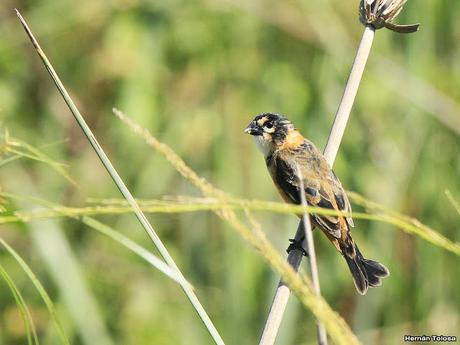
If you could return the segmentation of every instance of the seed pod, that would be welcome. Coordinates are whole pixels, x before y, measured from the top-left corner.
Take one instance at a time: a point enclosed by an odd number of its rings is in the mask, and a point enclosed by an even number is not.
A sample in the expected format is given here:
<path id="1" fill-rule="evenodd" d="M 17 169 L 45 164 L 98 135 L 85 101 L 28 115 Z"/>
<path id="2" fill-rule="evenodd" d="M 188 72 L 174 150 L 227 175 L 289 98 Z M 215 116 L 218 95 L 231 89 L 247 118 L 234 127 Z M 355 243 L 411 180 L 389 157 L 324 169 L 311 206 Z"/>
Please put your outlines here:
<path id="1" fill-rule="evenodd" d="M 393 31 L 401 33 L 410 33 L 418 31 L 419 27 L 419 24 L 402 25 L 395 24 L 392 22 L 396 16 L 400 13 L 407 0 L 361 0 L 360 5 L 360 21 L 365 25 L 371 25 L 375 30 L 385 27 Z"/>

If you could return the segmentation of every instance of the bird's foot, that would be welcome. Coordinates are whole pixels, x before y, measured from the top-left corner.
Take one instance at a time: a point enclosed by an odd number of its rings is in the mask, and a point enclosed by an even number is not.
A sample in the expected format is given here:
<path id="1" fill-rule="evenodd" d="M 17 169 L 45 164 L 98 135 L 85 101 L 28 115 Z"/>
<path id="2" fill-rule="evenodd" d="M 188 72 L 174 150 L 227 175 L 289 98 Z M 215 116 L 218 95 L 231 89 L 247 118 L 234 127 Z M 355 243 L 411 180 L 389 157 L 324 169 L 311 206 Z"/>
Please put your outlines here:
<path id="1" fill-rule="evenodd" d="M 302 247 L 302 242 L 303 242 L 305 238 L 304 236 L 299 240 L 294 239 L 296 238 L 290 239 L 289 240 L 290 244 L 287 249 L 286 251 L 288 254 L 293 250 L 300 250 L 304 257 L 305 256 L 309 256 L 308 252 Z"/>

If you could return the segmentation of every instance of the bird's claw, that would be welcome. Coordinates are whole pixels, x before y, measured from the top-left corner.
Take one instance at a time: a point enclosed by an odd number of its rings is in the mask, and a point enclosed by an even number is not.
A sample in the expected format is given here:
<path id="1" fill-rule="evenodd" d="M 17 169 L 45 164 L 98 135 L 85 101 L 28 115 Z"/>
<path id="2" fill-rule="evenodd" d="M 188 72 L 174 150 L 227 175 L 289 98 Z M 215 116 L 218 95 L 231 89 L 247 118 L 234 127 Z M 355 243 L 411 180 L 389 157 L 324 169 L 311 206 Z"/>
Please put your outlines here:
<path id="1" fill-rule="evenodd" d="M 299 240 L 294 239 L 296 238 L 290 239 L 289 240 L 290 244 L 287 249 L 286 251 L 288 254 L 293 250 L 297 250 L 301 251 L 302 255 L 305 256 L 309 256 L 307 251 L 302 247 L 302 243 L 304 239 L 304 237 L 303 237 Z"/>

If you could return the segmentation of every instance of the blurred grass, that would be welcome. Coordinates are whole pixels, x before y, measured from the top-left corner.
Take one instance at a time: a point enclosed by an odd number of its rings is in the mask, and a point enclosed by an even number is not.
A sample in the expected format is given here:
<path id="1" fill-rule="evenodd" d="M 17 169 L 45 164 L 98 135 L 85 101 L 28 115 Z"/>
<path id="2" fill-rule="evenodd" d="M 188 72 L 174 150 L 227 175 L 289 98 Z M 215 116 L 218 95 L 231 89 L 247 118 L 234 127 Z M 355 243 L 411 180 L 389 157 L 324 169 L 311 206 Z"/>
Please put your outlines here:
<path id="1" fill-rule="evenodd" d="M 16 212 L 12 215 L 8 216 L 4 216 L 0 215 L 0 223 L 6 224 L 12 222 L 29 222 L 39 219 L 48 219 L 62 217 L 69 217 L 79 220 L 84 224 L 106 236 L 116 242 L 125 247 L 175 281 L 180 282 L 179 276 L 174 272 L 158 257 L 149 251 L 123 235 L 101 222 L 87 215 L 94 215 L 124 213 L 131 213 L 132 209 L 128 206 L 123 209 L 108 209 L 104 210 L 99 207 L 93 208 L 74 209 L 53 204 L 41 199 L 0 192 L 1 195 L 6 199 L 17 200 L 26 200 L 32 203 L 45 206 L 45 208 L 30 211 L 29 215 Z"/>
<path id="2" fill-rule="evenodd" d="M 0 274 L 5 282 L 6 282 L 12 293 L 24 323 L 25 327 L 25 331 L 27 338 L 27 344 L 37 344 L 39 343 L 34 323 L 29 310 L 25 301 L 22 295 L 13 280 L 8 273 L 7 273 L 0 264 Z"/>
<path id="3" fill-rule="evenodd" d="M 446 190 L 445 193 L 447 198 L 454 208 L 459 214 L 460 216 L 460 206 L 458 202 L 452 195 L 449 190 Z"/>
<path id="4" fill-rule="evenodd" d="M 70 343 L 64 331 L 62 323 L 58 317 L 56 311 L 54 304 L 46 291 L 43 286 L 40 282 L 27 264 L 20 256 L 7 242 L 0 238 L 0 243 L 9 254 L 13 257 L 20 267 L 26 274 L 31 281 L 33 285 L 38 291 L 46 306 L 53 322 L 57 330 L 62 344 L 70 344 Z M 27 334 L 29 337 L 30 332 L 36 337 L 35 331 L 28 331 Z M 16 289 L 12 290 L 16 292 Z"/>
<path id="5" fill-rule="evenodd" d="M 71 178 L 66 169 L 65 170 L 66 165 L 56 162 L 49 157 L 41 151 L 25 142 L 12 138 L 10 136 L 7 130 L 5 130 L 4 137 L 3 135 L 4 141 L 1 146 L 2 154 L 9 157 L 0 161 L 0 166 L 10 163 L 17 159 L 25 158 L 46 164 L 47 165 L 58 173 L 63 177 L 69 182 L 76 185 L 76 182 Z"/>
<path id="6" fill-rule="evenodd" d="M 181 180 L 172 167 L 114 120 L 110 110 L 114 105 L 124 110 L 173 149 L 199 173 L 221 189 L 241 198 L 280 201 L 259 154 L 242 130 L 256 113 L 271 111 L 283 112 L 317 145 L 323 148 L 362 29 L 357 20 L 357 4 L 337 0 L 267 1 L 158 1 L 144 0 L 32 2 L 4 0 L 0 6 L 0 107 L 1 125 L 8 127 L 13 136 L 45 152 L 47 156 L 70 166 L 69 173 L 81 188 L 76 188 L 47 166 L 43 177 L 43 162 L 16 159 L 0 167 L 0 184 L 3 191 L 21 194 L 19 169 L 30 177 L 40 197 L 62 205 L 83 206 L 87 197 L 104 199 L 118 196 L 30 48 L 11 8 L 22 8 L 94 131 L 137 197 L 156 200 L 165 195 L 197 195 L 196 190 Z M 460 2 L 409 1 L 399 22 L 422 22 L 421 32 L 409 37 L 379 31 L 335 168 L 344 186 L 394 211 L 418 220 L 455 242 L 459 242 L 459 216 L 442 191 L 449 189 L 454 199 L 459 200 L 460 142 L 458 135 L 460 92 L 457 86 L 460 76 L 459 51 L 460 24 L 456 19 Z M 345 318 L 363 343 L 382 344 L 400 343 L 405 333 L 458 333 L 460 303 L 458 257 L 399 231 L 387 231 L 395 226 L 368 220 L 357 220 L 353 235 L 365 254 L 386 264 L 393 275 L 365 297 L 357 296 L 344 263 L 325 239 L 316 235 L 323 294 L 330 305 Z M 191 309 L 183 304 L 181 292 L 127 251 L 72 219 L 58 220 L 81 265 L 82 274 L 100 308 L 100 313 L 112 338 L 123 344 L 211 344 Z M 252 344 L 257 341 L 278 278 L 233 232 L 216 230 L 229 227 L 208 212 L 185 214 L 155 214 L 154 221 L 186 273 L 227 343 Z M 61 311 L 66 309 L 60 289 L 23 225 L 2 224 L 0 234 L 27 261 Z M 53 332 L 32 287 L 10 256 L 0 251 L 0 261 L 24 297 L 36 325 L 38 338 L 42 344 L 53 344 Z M 16 305 L 6 284 L 0 286 L 0 344 L 25 344 L 27 334 L 12 327 Z M 262 228 L 281 253 L 296 226 L 298 218 L 288 215 L 256 213 Z M 288 308 L 298 311 L 281 328 L 289 331 L 285 344 L 308 343 L 315 331 L 312 314 L 297 310 L 298 303 L 294 298 Z M 148 243 L 144 235 L 133 228 L 138 226 L 129 215 L 101 216 L 101 220 L 138 243 Z M 73 344 L 84 343 L 70 318 L 64 315 L 63 321 Z M 25 210 L 6 200 L 6 215 Z M 354 204 L 354 211 L 362 212 L 361 206 Z"/>

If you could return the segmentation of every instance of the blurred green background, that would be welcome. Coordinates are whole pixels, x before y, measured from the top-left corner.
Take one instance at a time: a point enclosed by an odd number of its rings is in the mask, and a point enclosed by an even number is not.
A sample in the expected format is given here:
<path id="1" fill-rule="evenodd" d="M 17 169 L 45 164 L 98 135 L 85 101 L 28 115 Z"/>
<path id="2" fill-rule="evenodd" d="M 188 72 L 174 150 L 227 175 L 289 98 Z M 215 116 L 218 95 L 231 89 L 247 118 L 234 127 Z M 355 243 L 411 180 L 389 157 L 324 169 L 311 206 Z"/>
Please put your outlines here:
<path id="1" fill-rule="evenodd" d="M 120 196 L 68 111 L 26 37 L 12 10 L 15 6 L 21 10 L 77 104 L 135 196 L 158 199 L 170 195 L 201 195 L 197 190 L 179 176 L 169 164 L 111 114 L 112 107 L 118 107 L 179 153 L 197 172 L 222 189 L 238 197 L 281 201 L 267 173 L 263 159 L 243 129 L 256 114 L 268 111 L 286 114 L 320 149 L 324 147 L 363 29 L 357 16 L 358 1 L 324 0 L 212 0 L 24 1 L 2 0 L 0 7 L 0 126 L 13 136 L 39 148 L 57 161 L 67 163 L 69 173 L 79 184 L 75 187 L 45 164 L 23 159 L 0 166 L 1 191 L 43 198 L 67 206 L 84 206 L 88 197 L 107 198 Z M 458 215 L 445 195 L 446 188 L 460 201 L 460 46 L 460 1 L 409 1 L 397 21 L 401 23 L 421 22 L 420 33 L 405 35 L 379 30 L 334 169 L 347 190 L 353 190 L 396 211 L 412 216 L 454 241 L 460 241 Z M 52 297 L 72 344 L 213 344 L 180 287 L 124 248 L 74 220 L 61 219 L 0 226 L 0 235 L 25 259 Z M 400 344 L 404 334 L 460 334 L 460 274 L 458 257 L 383 223 L 355 220 L 354 237 L 366 256 L 386 263 L 392 274 L 381 287 L 359 297 L 345 263 L 323 236 L 315 235 L 323 296 L 345 318 L 364 344 Z M 257 253 L 211 212 L 184 214 L 156 214 L 148 216 L 196 291 L 227 344 L 257 344 L 278 279 Z M 16 262 L 2 248 L 0 262 L 14 280 L 30 307 L 42 344 L 60 344 L 42 299 Z M 277 344 L 316 344 L 313 316 L 291 297 Z M 25 330 L 9 287 L 2 281 L 0 288 L 0 344 L 25 344 Z M 297 217 L 258 212 L 257 217 L 271 242 L 283 253 L 297 226 Z M 97 217 L 153 251 L 153 247 L 132 214 Z M 7 202 L 8 211 L 34 208 L 28 201 Z"/>

